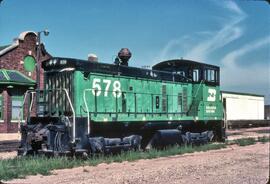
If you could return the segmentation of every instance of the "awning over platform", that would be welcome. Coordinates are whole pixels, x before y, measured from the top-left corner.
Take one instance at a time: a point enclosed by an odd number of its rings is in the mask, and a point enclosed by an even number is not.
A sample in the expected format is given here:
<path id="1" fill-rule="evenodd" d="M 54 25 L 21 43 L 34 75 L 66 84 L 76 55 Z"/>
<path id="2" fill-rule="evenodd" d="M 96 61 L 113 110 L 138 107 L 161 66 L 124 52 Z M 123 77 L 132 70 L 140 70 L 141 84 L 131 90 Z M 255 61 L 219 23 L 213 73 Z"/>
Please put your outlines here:
<path id="1" fill-rule="evenodd" d="M 32 79 L 26 76 L 20 72 L 15 70 L 12 70 L 0 69 L 0 86 L 4 85 L 17 86 L 17 85 L 24 86 L 35 86 L 36 84 L 36 82 Z"/>

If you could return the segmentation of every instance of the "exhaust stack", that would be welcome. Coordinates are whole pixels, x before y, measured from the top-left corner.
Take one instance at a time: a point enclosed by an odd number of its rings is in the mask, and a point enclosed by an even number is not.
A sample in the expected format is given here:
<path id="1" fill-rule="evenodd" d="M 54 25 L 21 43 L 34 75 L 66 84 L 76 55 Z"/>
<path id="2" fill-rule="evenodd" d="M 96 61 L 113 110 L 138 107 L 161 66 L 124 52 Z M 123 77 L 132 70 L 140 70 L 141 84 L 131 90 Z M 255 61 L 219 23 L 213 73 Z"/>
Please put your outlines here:
<path id="1" fill-rule="evenodd" d="M 118 56 L 116 58 L 114 63 L 117 65 L 121 65 L 128 66 L 128 62 L 132 55 L 132 54 L 128 48 L 123 48 L 118 52 Z"/>

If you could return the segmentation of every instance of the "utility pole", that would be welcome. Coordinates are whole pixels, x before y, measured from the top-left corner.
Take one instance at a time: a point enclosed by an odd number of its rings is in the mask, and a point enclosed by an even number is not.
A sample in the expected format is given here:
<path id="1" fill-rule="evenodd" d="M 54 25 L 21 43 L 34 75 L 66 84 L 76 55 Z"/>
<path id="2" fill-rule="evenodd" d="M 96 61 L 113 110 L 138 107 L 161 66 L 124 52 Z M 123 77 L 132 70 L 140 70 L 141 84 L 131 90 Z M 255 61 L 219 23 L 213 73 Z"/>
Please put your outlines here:
<path id="1" fill-rule="evenodd" d="M 41 50 L 41 33 L 44 33 L 45 36 L 48 36 L 49 34 L 49 32 L 46 28 L 45 30 L 37 32 L 36 33 L 37 37 L 36 48 L 36 78 L 36 103 L 35 101 L 36 107 L 36 113 L 38 116 L 39 110 L 38 104 L 39 100 L 40 90 L 41 90 L 40 85 L 40 74 L 41 56 L 40 58 Z"/>
<path id="2" fill-rule="evenodd" d="M 36 35 L 37 33 L 37 41 L 36 46 L 37 44 L 36 51 L 36 58 L 37 56 L 36 60 L 37 58 L 36 65 L 36 79 L 37 85 L 36 89 L 39 90 L 40 90 L 40 63 L 41 65 L 40 61 L 41 63 L 40 59 L 41 47 L 41 33 L 44 33 L 45 36 L 48 36 L 49 34 L 49 32 L 46 28 L 45 30 L 37 32 Z"/>

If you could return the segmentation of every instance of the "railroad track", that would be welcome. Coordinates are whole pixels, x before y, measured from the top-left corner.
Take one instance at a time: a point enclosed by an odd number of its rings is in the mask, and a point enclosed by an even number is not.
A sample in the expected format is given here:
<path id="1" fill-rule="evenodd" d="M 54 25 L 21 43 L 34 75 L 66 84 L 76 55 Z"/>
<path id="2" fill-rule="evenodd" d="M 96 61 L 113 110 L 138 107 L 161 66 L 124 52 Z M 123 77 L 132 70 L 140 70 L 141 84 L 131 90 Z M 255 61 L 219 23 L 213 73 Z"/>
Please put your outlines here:
<path id="1" fill-rule="evenodd" d="M 6 141 L 0 141 L 0 152 L 7 152 L 16 151 L 18 149 L 19 145 L 19 141 L 15 140 L 8 140 Z"/>
<path id="2" fill-rule="evenodd" d="M 269 127 L 265 127 L 247 128 L 229 129 L 226 131 L 228 136 L 234 136 L 241 135 L 246 136 L 250 134 L 255 134 L 259 136 L 268 135 L 270 136 L 270 127 L 268 126 Z M 0 152 L 8 152 L 17 151 L 17 150 L 19 146 L 19 141 L 17 140 L 6 140 L 4 141 L 0 141 Z"/>
<path id="3" fill-rule="evenodd" d="M 244 128 L 261 127 L 269 127 L 270 125 L 270 120 L 227 120 L 227 127 L 230 129 L 239 129 Z"/>

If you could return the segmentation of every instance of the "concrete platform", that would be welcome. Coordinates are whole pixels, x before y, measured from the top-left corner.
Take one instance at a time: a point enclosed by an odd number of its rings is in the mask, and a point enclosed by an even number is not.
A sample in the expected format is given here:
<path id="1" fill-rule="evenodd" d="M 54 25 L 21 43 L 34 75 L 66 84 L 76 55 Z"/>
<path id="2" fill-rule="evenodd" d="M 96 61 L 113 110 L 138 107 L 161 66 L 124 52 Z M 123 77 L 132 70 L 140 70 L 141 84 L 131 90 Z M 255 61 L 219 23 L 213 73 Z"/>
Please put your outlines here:
<path id="1" fill-rule="evenodd" d="M 15 140 L 20 140 L 21 137 L 20 134 L 16 133 L 0 133 L 0 141 Z"/>

